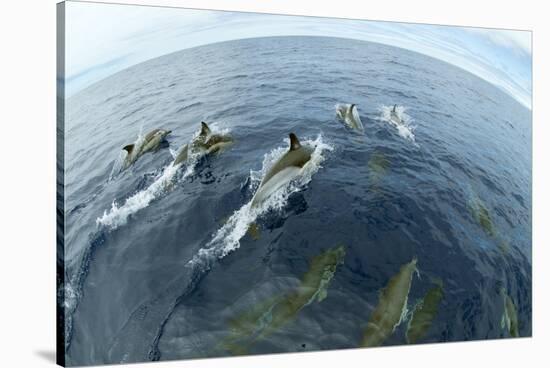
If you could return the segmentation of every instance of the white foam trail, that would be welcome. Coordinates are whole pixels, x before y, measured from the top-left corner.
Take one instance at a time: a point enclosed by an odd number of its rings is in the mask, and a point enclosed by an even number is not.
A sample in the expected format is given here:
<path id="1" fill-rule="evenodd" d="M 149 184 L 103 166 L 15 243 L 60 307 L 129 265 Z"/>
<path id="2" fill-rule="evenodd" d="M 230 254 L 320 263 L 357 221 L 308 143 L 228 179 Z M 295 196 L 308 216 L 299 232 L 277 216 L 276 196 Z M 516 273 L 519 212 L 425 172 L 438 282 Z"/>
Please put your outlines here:
<path id="1" fill-rule="evenodd" d="M 258 206 L 252 207 L 252 199 L 235 212 L 219 230 L 215 233 L 210 241 L 205 247 L 201 248 L 189 263 L 190 266 L 199 265 L 209 268 L 212 262 L 225 256 L 240 247 L 240 240 L 246 233 L 250 225 L 260 216 L 271 210 L 280 210 L 285 206 L 290 195 L 301 190 L 310 182 L 312 177 L 319 169 L 325 158 L 322 154 L 326 151 L 332 151 L 333 147 L 323 141 L 320 134 L 315 140 L 304 140 L 302 144 L 315 147 L 310 160 L 304 166 L 299 176 L 273 193 Z M 263 164 L 261 171 L 250 171 L 251 190 L 256 190 L 263 177 L 270 168 L 288 149 L 288 141 L 284 146 L 276 148 L 264 156 Z"/>
<path id="2" fill-rule="evenodd" d="M 110 210 L 104 212 L 103 216 L 95 220 L 98 224 L 103 225 L 113 230 L 127 223 L 128 217 L 146 207 L 155 199 L 165 192 L 174 178 L 180 165 L 173 165 L 172 163 L 167 166 L 151 185 L 144 190 L 138 192 L 126 200 L 124 204 L 120 206 L 114 201 Z"/>
<path id="3" fill-rule="evenodd" d="M 415 140 L 414 130 L 416 129 L 416 126 L 412 125 L 413 120 L 410 116 L 405 113 L 406 108 L 403 106 L 396 106 L 396 113 L 401 122 L 396 121 L 392 118 L 392 114 L 393 106 L 387 106 L 383 105 L 378 109 L 381 113 L 379 120 L 384 121 L 396 129 L 398 133 L 401 137 L 410 141 L 416 146 L 418 146 Z"/>
<path id="4" fill-rule="evenodd" d="M 102 216 L 96 220 L 96 224 L 105 226 L 112 230 L 126 224 L 130 216 L 145 208 L 154 200 L 160 197 L 170 190 L 180 168 L 183 164 L 176 165 L 172 162 L 164 168 L 161 173 L 149 187 L 136 193 L 126 200 L 124 204 L 120 206 L 114 201 L 110 210 L 106 210 Z M 196 165 L 203 153 L 190 151 L 188 159 L 186 163 L 186 169 L 182 176 L 179 180 L 183 180 L 194 173 Z M 215 123 L 211 125 L 212 132 L 216 134 L 229 134 L 229 129 L 218 129 Z M 179 152 L 171 151 L 171 155 L 175 158 Z M 198 136 L 200 132 L 196 132 L 193 137 L 193 141 Z"/>

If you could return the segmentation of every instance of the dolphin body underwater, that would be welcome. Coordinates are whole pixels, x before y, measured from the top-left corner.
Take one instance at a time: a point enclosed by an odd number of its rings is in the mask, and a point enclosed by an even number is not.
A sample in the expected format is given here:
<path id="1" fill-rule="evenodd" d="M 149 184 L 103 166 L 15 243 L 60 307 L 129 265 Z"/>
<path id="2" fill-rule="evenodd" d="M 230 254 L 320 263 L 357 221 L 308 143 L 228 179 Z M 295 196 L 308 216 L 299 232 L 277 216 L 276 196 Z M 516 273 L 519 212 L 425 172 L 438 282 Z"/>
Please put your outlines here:
<path id="1" fill-rule="evenodd" d="M 320 303 L 327 297 L 329 286 L 339 266 L 345 263 L 346 248 L 343 244 L 329 249 L 314 257 L 310 261 L 308 270 L 302 277 L 299 285 L 282 295 L 274 296 L 255 305 L 240 315 L 230 320 L 231 334 L 222 342 L 221 347 L 235 355 L 247 354 L 250 347 L 258 341 L 279 330 L 297 317 L 302 309 L 314 302 Z"/>
<path id="2" fill-rule="evenodd" d="M 359 116 L 356 104 L 352 104 L 348 105 L 338 105 L 336 114 L 339 119 L 349 127 L 352 129 L 363 132 L 364 128 Z"/>
<path id="3" fill-rule="evenodd" d="M 208 126 L 205 122 L 201 122 L 201 131 L 198 137 L 194 139 L 191 143 L 185 145 L 176 157 L 173 164 L 176 165 L 186 162 L 191 154 L 197 154 L 206 155 L 220 151 L 233 143 L 233 139 L 229 135 L 217 134 L 213 134 Z"/>
<path id="4" fill-rule="evenodd" d="M 417 259 L 413 258 L 411 262 L 405 264 L 401 267 L 399 272 L 391 278 L 385 288 L 381 290 L 378 304 L 372 313 L 365 329 L 361 346 L 366 347 L 372 347 L 381 345 L 393 332 L 403 319 L 406 311 L 408 296 L 412 281 L 413 274 L 417 271 Z"/>
<path id="5" fill-rule="evenodd" d="M 139 157 L 148 152 L 157 150 L 159 148 L 161 143 L 171 131 L 162 129 L 155 129 L 150 132 L 146 134 L 142 141 L 134 144 L 130 144 L 123 147 L 123 148 L 127 153 L 123 163 L 123 169 L 127 168 L 135 163 Z"/>
<path id="6" fill-rule="evenodd" d="M 303 167 L 311 158 L 314 149 L 309 146 L 302 146 L 298 138 L 294 133 L 289 133 L 290 145 L 289 149 L 269 170 L 262 180 L 252 200 L 251 206 L 255 207 L 259 205 L 277 190 L 288 183 L 293 179 L 300 175 Z"/>
<path id="7" fill-rule="evenodd" d="M 429 289 L 425 295 L 416 305 L 413 311 L 412 316 L 407 326 L 406 335 L 406 339 L 409 344 L 414 344 L 425 337 L 437 314 L 439 305 L 444 296 L 443 289 L 443 283 L 441 280 L 437 279 L 434 286 Z"/>
<path id="8" fill-rule="evenodd" d="M 501 322 L 501 327 L 507 331 L 508 331 L 511 337 L 519 337 L 519 328 L 517 310 L 515 305 L 513 301 L 504 288 L 501 289 L 501 294 L 503 297 L 504 307 L 504 311 Z"/>

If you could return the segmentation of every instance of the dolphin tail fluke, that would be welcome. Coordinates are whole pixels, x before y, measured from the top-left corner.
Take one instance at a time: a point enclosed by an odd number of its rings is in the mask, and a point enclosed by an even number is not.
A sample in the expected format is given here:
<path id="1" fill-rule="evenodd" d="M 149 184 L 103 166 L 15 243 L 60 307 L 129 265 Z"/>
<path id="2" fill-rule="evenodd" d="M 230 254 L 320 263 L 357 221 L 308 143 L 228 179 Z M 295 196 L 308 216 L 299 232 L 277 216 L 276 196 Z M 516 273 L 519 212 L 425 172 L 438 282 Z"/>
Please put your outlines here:
<path id="1" fill-rule="evenodd" d="M 289 150 L 291 151 L 299 149 L 301 146 L 301 144 L 298 138 L 297 137 L 294 133 L 290 133 L 289 135 L 290 141 L 290 148 Z"/>
<path id="2" fill-rule="evenodd" d="M 135 146 L 134 144 L 130 144 L 123 147 L 123 150 L 127 151 L 128 155 L 130 155 L 132 153 Z"/>
<path id="3" fill-rule="evenodd" d="M 206 136 L 210 134 L 211 132 L 211 131 L 208 125 L 203 121 L 202 123 L 201 121 L 201 130 L 200 135 L 202 136 Z"/>

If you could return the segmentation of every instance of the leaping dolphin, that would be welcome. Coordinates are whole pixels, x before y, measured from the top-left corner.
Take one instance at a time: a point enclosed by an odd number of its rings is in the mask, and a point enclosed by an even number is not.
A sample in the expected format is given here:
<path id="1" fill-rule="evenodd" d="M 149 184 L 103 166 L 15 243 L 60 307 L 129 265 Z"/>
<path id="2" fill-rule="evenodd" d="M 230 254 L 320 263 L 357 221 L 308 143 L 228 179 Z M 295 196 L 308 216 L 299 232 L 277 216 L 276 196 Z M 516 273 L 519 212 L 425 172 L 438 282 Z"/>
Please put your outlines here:
<path id="1" fill-rule="evenodd" d="M 344 105 L 346 104 L 337 105 L 337 117 L 350 128 L 363 132 L 364 128 L 359 116 L 356 104 Z"/>
<path id="2" fill-rule="evenodd" d="M 211 153 L 217 152 L 232 144 L 233 140 L 229 135 L 217 134 L 212 133 L 207 123 L 201 121 L 201 131 L 198 137 L 197 137 L 190 143 L 184 146 L 174 160 L 174 166 L 187 161 L 190 153 L 196 153 L 204 155 L 207 155 Z"/>
<path id="3" fill-rule="evenodd" d="M 171 130 L 155 129 L 148 133 L 147 133 L 143 139 L 137 143 L 127 145 L 122 148 L 128 153 L 123 164 L 123 169 L 127 168 L 136 162 L 139 157 L 148 152 L 157 150 L 160 146 L 161 142 L 165 139 L 167 135 L 171 133 Z"/>
<path id="4" fill-rule="evenodd" d="M 300 175 L 303 167 L 311 158 L 313 147 L 307 146 L 302 146 L 298 138 L 294 133 L 289 133 L 290 145 L 289 149 L 270 169 L 264 177 L 253 198 L 252 203 L 252 207 L 257 206 L 270 196 L 275 191 L 288 183 L 293 179 Z"/>

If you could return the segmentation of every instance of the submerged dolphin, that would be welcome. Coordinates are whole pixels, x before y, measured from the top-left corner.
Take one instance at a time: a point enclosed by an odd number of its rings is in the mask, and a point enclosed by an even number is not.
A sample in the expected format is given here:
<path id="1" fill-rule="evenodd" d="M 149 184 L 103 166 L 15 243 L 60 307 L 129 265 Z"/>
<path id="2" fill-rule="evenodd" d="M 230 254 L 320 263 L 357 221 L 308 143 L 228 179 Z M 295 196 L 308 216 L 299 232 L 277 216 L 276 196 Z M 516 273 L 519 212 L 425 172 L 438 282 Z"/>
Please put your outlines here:
<path id="1" fill-rule="evenodd" d="M 346 252 L 345 246 L 339 245 L 316 256 L 310 261 L 309 268 L 302 278 L 300 285 L 283 295 L 271 297 L 254 306 L 250 310 L 229 321 L 232 333 L 222 344 L 223 348 L 235 354 L 246 354 L 249 347 L 259 340 L 278 330 L 291 321 L 295 319 L 301 310 L 313 302 L 322 302 L 327 296 L 328 287 L 336 272 L 338 267 L 343 264 Z"/>
<path id="2" fill-rule="evenodd" d="M 314 149 L 309 146 L 302 146 L 298 138 L 294 133 L 289 133 L 290 145 L 289 149 L 269 170 L 262 180 L 252 200 L 252 207 L 257 206 L 270 196 L 275 191 L 288 183 L 293 179 L 300 175 L 303 167 L 310 160 Z"/>
<path id="3" fill-rule="evenodd" d="M 427 293 L 415 307 L 411 319 L 408 324 L 406 334 L 407 342 L 413 344 L 425 336 L 437 314 L 440 303 L 443 297 L 443 282 L 440 280 L 436 280 L 436 285 L 429 289 Z"/>
<path id="4" fill-rule="evenodd" d="M 360 131 L 364 131 L 364 128 L 359 116 L 356 104 L 351 104 L 349 105 L 345 104 L 341 104 L 337 106 L 337 117 L 349 127 L 356 130 Z"/>
<path id="5" fill-rule="evenodd" d="M 515 305 L 513 301 L 504 288 L 500 290 L 504 300 L 504 311 L 501 322 L 501 327 L 509 332 L 510 336 L 515 337 L 519 337 L 519 331 L 517 311 Z"/>
<path id="6" fill-rule="evenodd" d="M 197 137 L 190 143 L 184 146 L 174 160 L 174 165 L 177 165 L 181 163 L 186 162 L 189 157 L 190 153 L 206 155 L 212 153 L 217 152 L 232 144 L 233 140 L 229 135 L 217 134 L 213 134 L 208 126 L 205 122 L 201 122 L 201 131 L 198 137 Z"/>
<path id="7" fill-rule="evenodd" d="M 409 291 L 411 286 L 413 273 L 417 271 L 416 265 L 418 260 L 415 258 L 410 262 L 403 265 L 398 273 L 390 279 L 386 287 L 381 291 L 378 304 L 371 315 L 363 336 L 362 346 L 367 347 L 379 346 L 390 336 L 405 316 Z"/>
<path id="8" fill-rule="evenodd" d="M 123 169 L 127 168 L 136 162 L 138 158 L 145 153 L 156 150 L 158 149 L 161 143 L 165 138 L 172 131 L 161 129 L 155 129 L 150 132 L 146 134 L 144 138 L 140 141 L 134 144 L 130 144 L 123 147 L 127 154 L 123 164 Z"/>

